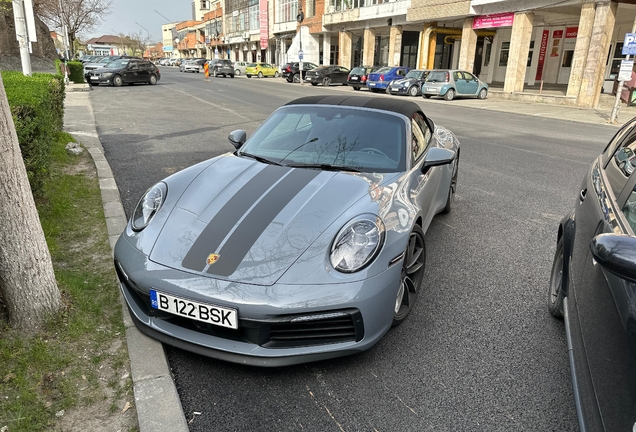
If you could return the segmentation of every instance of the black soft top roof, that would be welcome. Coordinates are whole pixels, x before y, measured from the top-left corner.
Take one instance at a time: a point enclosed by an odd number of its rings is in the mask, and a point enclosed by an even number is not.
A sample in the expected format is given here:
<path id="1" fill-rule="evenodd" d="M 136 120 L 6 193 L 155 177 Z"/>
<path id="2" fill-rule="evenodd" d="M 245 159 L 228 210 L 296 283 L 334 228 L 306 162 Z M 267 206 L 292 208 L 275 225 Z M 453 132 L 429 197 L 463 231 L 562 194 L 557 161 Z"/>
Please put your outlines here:
<path id="1" fill-rule="evenodd" d="M 362 107 L 389 111 L 401 114 L 411 119 L 414 113 L 419 113 L 426 117 L 419 106 L 413 102 L 399 98 L 385 98 L 361 96 L 339 96 L 311 96 L 299 98 L 288 103 L 285 105 L 309 105 L 313 104 L 330 105 L 338 105 L 356 107 Z"/>

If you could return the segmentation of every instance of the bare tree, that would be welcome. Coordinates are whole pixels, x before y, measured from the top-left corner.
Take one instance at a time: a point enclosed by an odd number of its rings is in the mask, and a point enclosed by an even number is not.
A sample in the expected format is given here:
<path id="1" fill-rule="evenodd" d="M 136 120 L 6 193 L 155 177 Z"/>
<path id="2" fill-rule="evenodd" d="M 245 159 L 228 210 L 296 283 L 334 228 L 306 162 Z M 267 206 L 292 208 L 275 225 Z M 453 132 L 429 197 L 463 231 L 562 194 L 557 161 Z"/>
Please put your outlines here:
<path id="1" fill-rule="evenodd" d="M 139 33 L 131 33 L 127 35 L 121 34 L 119 36 L 122 41 L 122 47 L 127 54 L 132 56 L 136 56 L 143 57 L 144 53 L 145 52 L 150 41 L 149 37 L 144 37 L 140 31 Z"/>
<path id="2" fill-rule="evenodd" d="M 0 222 L 0 290 L 0 296 L 5 303 L 10 325 L 15 328 L 30 330 L 35 329 L 42 325 L 49 316 L 59 310 L 61 306 L 60 293 L 56 283 L 51 259 L 32 194 L 2 79 L 0 75 Z"/>
<path id="3" fill-rule="evenodd" d="M 65 24 L 67 28 L 71 48 L 79 34 L 83 32 L 90 32 L 101 22 L 102 18 L 110 12 L 111 0 L 35 0 L 34 4 L 35 12 L 51 27 L 61 29 Z"/>

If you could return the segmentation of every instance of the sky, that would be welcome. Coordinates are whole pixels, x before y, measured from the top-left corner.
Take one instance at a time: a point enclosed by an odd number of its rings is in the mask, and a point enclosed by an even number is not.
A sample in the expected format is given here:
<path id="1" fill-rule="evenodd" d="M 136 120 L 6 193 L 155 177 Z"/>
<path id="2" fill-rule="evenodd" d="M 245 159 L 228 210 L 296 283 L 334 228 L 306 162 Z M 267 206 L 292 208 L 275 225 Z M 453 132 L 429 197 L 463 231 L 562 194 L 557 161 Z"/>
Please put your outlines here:
<path id="1" fill-rule="evenodd" d="M 90 33 L 82 34 L 83 38 L 98 37 L 104 35 L 140 33 L 147 35 L 146 30 L 148 31 L 152 43 L 160 42 L 162 36 L 161 25 L 171 22 L 176 22 L 191 19 L 192 11 L 191 4 L 193 0 L 111 0 L 111 13 L 103 18 L 103 22 Z"/>

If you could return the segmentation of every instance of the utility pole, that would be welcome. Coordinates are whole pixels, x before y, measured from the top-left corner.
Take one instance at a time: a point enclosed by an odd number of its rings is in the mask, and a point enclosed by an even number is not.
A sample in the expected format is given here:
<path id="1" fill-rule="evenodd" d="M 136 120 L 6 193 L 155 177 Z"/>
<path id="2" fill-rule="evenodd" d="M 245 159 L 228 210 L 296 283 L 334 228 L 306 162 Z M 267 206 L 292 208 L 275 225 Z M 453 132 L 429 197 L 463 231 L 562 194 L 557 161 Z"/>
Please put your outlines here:
<path id="1" fill-rule="evenodd" d="M 300 85 L 303 85 L 303 62 L 302 39 L 302 24 L 305 16 L 302 10 L 302 2 L 299 2 L 299 11 L 297 15 L 297 20 L 300 24 L 299 33 L 299 73 Z"/>
<path id="2" fill-rule="evenodd" d="M 29 42 L 26 18 L 24 6 L 24 0 L 13 0 L 12 2 L 14 15 L 14 19 L 16 30 L 16 37 L 19 43 L 22 68 L 23 74 L 27 76 L 31 76 L 32 72 L 29 49 Z"/>

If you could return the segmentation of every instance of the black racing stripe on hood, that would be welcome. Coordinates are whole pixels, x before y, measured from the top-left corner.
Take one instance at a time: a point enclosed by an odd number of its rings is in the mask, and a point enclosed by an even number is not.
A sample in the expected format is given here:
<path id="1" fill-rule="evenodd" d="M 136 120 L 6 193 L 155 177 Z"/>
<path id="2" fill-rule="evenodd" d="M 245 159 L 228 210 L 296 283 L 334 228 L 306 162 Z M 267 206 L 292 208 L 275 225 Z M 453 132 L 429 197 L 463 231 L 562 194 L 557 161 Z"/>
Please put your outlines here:
<path id="1" fill-rule="evenodd" d="M 244 185 L 219 211 L 201 233 L 188 252 L 182 262 L 182 267 L 198 271 L 203 271 L 206 265 L 206 261 L 209 254 L 216 252 L 221 243 L 240 219 L 244 216 L 248 210 L 265 192 L 285 175 L 290 170 L 279 166 L 268 165 Z"/>
<path id="2" fill-rule="evenodd" d="M 308 169 L 295 169 L 283 179 L 263 197 L 236 229 L 220 250 L 218 261 L 209 267 L 208 273 L 220 276 L 229 276 L 234 273 L 256 241 L 275 218 L 291 200 L 315 178 L 319 175 L 321 171 Z"/>

